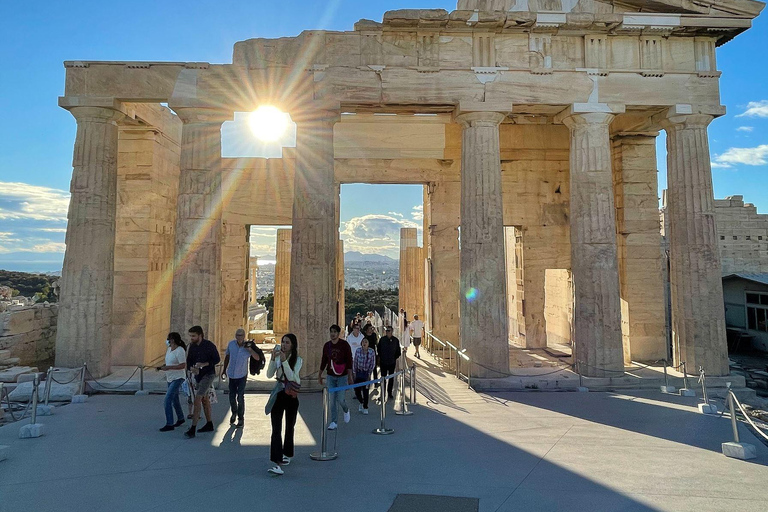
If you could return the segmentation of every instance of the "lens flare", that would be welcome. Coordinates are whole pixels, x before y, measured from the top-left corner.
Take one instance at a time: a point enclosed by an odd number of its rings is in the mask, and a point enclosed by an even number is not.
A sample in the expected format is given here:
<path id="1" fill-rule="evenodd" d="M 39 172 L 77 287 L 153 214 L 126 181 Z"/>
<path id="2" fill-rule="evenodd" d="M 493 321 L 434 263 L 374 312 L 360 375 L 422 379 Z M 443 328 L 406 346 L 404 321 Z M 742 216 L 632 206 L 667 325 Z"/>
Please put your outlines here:
<path id="1" fill-rule="evenodd" d="M 475 288 L 469 288 L 465 294 L 465 297 L 468 302 L 472 302 L 476 300 L 477 299 L 479 294 L 477 289 Z"/>
<path id="2" fill-rule="evenodd" d="M 277 107 L 264 105 L 260 107 L 250 114 L 248 122 L 251 130 L 258 139 L 264 142 L 274 142 L 280 139 L 286 132 L 289 126 L 290 122 L 288 114 L 281 112 Z"/>

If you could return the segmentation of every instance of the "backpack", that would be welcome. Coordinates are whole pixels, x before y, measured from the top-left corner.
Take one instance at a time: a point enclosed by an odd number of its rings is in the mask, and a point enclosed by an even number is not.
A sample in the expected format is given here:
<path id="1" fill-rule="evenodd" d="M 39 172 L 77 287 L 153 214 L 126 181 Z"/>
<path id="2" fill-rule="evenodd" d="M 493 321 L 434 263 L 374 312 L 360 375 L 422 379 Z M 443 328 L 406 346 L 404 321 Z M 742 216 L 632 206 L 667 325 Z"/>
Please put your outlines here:
<path id="1" fill-rule="evenodd" d="M 258 361 L 253 358 L 249 358 L 249 371 L 251 375 L 258 375 L 265 366 L 266 362 L 264 353 L 257 345 L 253 345 L 253 350 L 258 353 L 259 357 Z"/>

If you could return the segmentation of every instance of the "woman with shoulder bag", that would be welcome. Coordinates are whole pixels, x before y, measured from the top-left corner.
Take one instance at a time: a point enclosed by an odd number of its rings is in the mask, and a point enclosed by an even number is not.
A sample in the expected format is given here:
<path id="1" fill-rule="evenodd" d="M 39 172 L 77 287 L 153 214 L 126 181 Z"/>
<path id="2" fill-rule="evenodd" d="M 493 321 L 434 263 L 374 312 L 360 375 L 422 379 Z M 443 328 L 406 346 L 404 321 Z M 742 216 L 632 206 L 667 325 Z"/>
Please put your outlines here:
<path id="1" fill-rule="evenodd" d="M 267 372 L 269 378 L 275 377 L 278 382 L 270 401 L 274 400 L 270 412 L 272 428 L 270 458 L 275 465 L 267 471 L 276 475 L 283 475 L 284 471 L 281 466 L 288 465 L 294 455 L 294 430 L 299 406 L 298 393 L 300 386 L 300 371 L 303 363 L 302 358 L 298 356 L 298 345 L 296 335 L 289 333 L 282 337 L 281 345 L 275 347 Z M 282 422 L 285 414 L 285 437 L 282 439 Z"/>

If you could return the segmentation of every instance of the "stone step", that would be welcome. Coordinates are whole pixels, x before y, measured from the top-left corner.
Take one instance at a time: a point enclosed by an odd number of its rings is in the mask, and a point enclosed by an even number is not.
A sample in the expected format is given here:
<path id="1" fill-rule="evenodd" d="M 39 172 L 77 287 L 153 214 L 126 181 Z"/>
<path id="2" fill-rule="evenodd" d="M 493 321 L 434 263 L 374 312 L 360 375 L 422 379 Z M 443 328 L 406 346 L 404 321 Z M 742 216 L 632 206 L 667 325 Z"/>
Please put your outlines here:
<path id="1" fill-rule="evenodd" d="M 9 383 L 15 383 L 19 375 L 30 373 L 33 373 L 38 371 L 37 367 L 17 366 L 18 367 L 13 367 L 3 371 L 0 371 L 0 382 Z"/>
<path id="2" fill-rule="evenodd" d="M 0 358 L 0 366 L 11 366 L 18 365 L 20 361 L 20 358 L 12 358 L 11 357 L 4 359 Z"/>

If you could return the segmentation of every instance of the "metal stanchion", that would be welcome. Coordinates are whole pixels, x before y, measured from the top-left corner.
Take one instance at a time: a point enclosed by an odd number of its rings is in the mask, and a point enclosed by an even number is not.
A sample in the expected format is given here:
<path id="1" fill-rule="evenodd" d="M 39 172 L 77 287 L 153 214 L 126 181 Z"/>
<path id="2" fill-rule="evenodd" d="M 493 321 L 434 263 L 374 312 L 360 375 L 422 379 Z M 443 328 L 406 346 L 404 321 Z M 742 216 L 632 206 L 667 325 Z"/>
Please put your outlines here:
<path id="1" fill-rule="evenodd" d="M 581 361 L 577 361 L 575 365 L 579 378 L 579 384 L 578 391 L 583 392 L 589 391 L 588 390 L 588 388 L 584 386 L 583 379 L 583 377 L 581 365 Z"/>
<path id="2" fill-rule="evenodd" d="M 668 363 L 666 359 L 663 360 L 664 366 L 664 386 L 661 387 L 661 392 L 666 393 L 674 393 L 677 389 L 673 386 L 669 386 L 668 373 Z"/>
<path id="3" fill-rule="evenodd" d="M 48 406 L 49 402 L 52 384 L 52 374 L 53 368 L 49 367 L 46 374 L 46 383 L 45 394 L 44 405 Z"/>
<path id="4" fill-rule="evenodd" d="M 748 460 L 756 458 L 757 454 L 755 445 L 741 442 L 738 431 L 738 426 L 736 416 L 736 398 L 731 388 L 731 382 L 727 383 L 728 405 L 730 412 L 734 441 L 730 442 L 722 443 L 721 447 L 722 452 L 725 456 L 741 460 Z"/>
<path id="5" fill-rule="evenodd" d="M 80 384 L 79 383 L 78 393 L 79 395 L 83 395 L 85 390 L 85 379 L 87 367 L 87 363 L 85 361 L 82 366 Z"/>
<path id="6" fill-rule="evenodd" d="M 310 459 L 318 461 L 327 461 L 337 459 L 337 452 L 328 452 L 327 447 L 327 430 L 329 410 L 329 396 L 328 387 L 323 387 L 323 422 L 321 428 L 321 451 L 312 453 L 310 455 Z"/>
<path id="7" fill-rule="evenodd" d="M 416 367 L 413 363 L 410 369 L 410 401 L 412 406 L 417 405 L 416 386 Z"/>
<path id="8" fill-rule="evenodd" d="M 387 398 L 388 394 L 386 391 L 386 380 L 382 380 L 381 385 L 382 392 L 381 405 L 380 422 L 380 427 L 373 430 L 373 433 L 379 435 L 389 435 L 394 433 L 394 429 L 388 428 L 386 426 L 386 410 Z"/>
<path id="9" fill-rule="evenodd" d="M 140 391 L 144 391 L 144 367 L 143 365 L 139 367 L 140 371 Z"/>
<path id="10" fill-rule="evenodd" d="M 682 396 L 695 397 L 696 395 L 695 391 L 689 388 L 688 382 L 688 378 L 686 362 L 683 361 L 680 363 L 683 374 L 683 388 L 679 390 L 680 395 Z"/>
<path id="11" fill-rule="evenodd" d="M 32 414 L 31 423 L 36 425 L 38 400 L 38 395 L 39 377 L 36 373 L 33 378 L 32 403 Z"/>
<path id="12" fill-rule="evenodd" d="M 703 404 L 698 404 L 698 409 L 700 413 L 705 414 L 717 414 L 717 407 L 713 404 L 709 403 L 707 391 L 706 386 L 706 378 L 704 369 L 700 365 L 699 370 L 700 374 L 699 381 L 702 385 L 703 398 L 704 402 Z"/>
<path id="13" fill-rule="evenodd" d="M 395 411 L 395 414 L 401 416 L 408 416 L 414 414 L 410 410 L 409 412 L 405 397 L 405 382 L 406 372 L 403 368 L 400 378 L 400 409 L 397 411 Z"/>
<path id="14" fill-rule="evenodd" d="M 739 443 L 740 441 L 738 430 L 736 415 L 736 410 L 732 392 L 729 385 L 727 390 L 728 396 L 728 405 L 730 412 L 731 418 L 731 422 L 734 438 L 734 443 Z"/>

